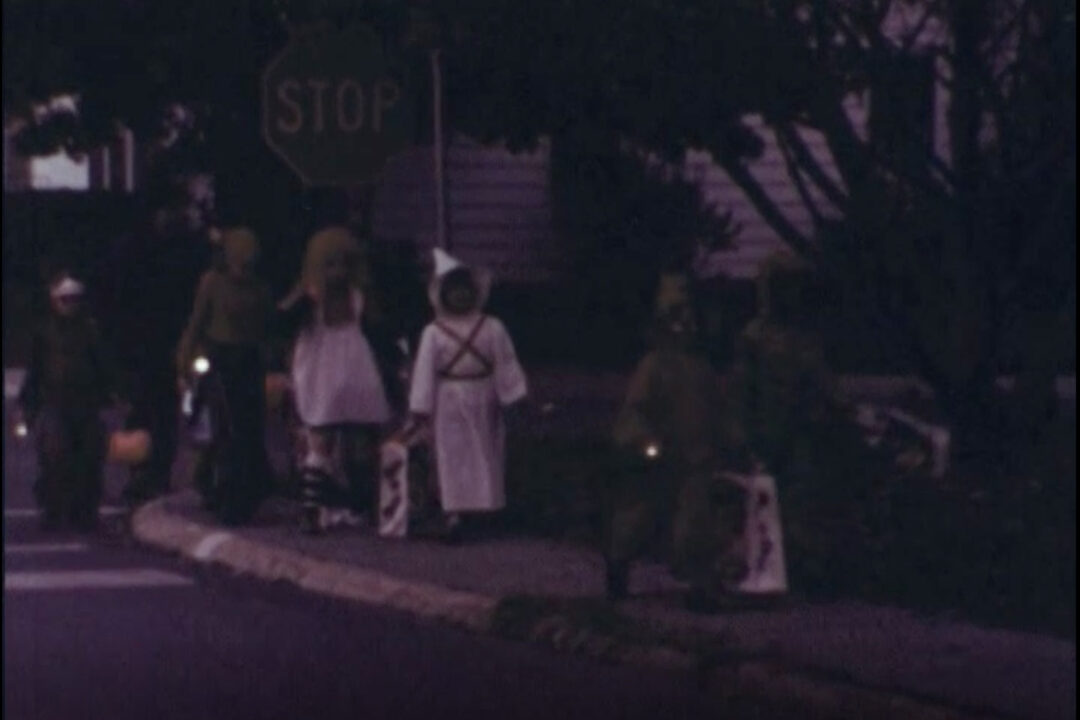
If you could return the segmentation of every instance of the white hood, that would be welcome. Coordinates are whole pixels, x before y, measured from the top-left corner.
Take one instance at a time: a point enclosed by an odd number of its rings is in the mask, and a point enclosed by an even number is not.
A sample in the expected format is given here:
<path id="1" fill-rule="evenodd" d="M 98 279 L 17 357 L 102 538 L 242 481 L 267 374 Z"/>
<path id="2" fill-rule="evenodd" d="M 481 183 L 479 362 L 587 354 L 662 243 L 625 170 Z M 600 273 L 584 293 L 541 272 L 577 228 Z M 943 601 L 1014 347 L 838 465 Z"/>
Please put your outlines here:
<path id="1" fill-rule="evenodd" d="M 452 271 L 463 268 L 469 270 L 476 284 L 478 294 L 476 312 L 482 311 L 487 302 L 490 292 L 492 281 L 491 273 L 485 269 L 470 267 L 460 260 L 450 255 L 441 249 L 437 248 L 433 250 L 434 266 L 434 276 L 429 286 L 429 300 L 438 315 L 448 314 L 442 304 L 440 298 L 443 280 Z"/>

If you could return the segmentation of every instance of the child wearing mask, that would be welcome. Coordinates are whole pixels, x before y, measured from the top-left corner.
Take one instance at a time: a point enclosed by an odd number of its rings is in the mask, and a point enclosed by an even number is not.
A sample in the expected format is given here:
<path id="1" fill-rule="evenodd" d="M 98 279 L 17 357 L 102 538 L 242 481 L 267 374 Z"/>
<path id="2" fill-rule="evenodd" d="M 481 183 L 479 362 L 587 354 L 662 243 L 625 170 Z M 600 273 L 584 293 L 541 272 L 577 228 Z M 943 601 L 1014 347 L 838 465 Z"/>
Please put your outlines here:
<path id="1" fill-rule="evenodd" d="M 219 496 L 210 499 L 211 508 L 219 511 L 226 524 L 239 524 L 251 518 L 271 488 L 270 468 L 265 449 L 265 420 L 266 414 L 265 381 L 270 322 L 273 314 L 273 305 L 268 285 L 255 274 L 260 247 L 256 236 L 248 228 L 231 228 L 221 234 L 222 262 L 204 274 L 198 288 L 193 310 L 180 342 L 178 357 L 180 384 L 184 383 L 197 357 L 204 353 L 211 369 L 220 378 L 230 422 L 231 440 L 229 447 L 231 471 Z"/>
<path id="2" fill-rule="evenodd" d="M 68 522 L 79 530 L 90 531 L 96 527 L 102 491 L 108 439 L 99 411 L 114 398 L 115 378 L 107 361 L 97 324 L 84 309 L 84 286 L 67 270 L 56 274 L 48 286 L 50 309 L 48 316 L 34 331 L 27 374 L 18 398 L 24 420 L 35 429 L 40 476 L 35 486 L 35 494 L 42 511 L 41 520 L 44 529 L 54 529 Z"/>
<path id="3" fill-rule="evenodd" d="M 437 316 L 422 333 L 413 374 L 409 405 L 415 421 L 432 423 L 440 500 L 451 540 L 459 536 L 463 513 L 490 513 L 505 508 L 505 434 L 504 409 L 525 399 L 528 385 L 508 332 L 500 321 L 483 312 L 491 281 L 488 274 L 471 269 L 440 250 L 435 250 L 435 276 L 428 294 Z"/>
<path id="4" fill-rule="evenodd" d="M 605 550 L 608 599 L 617 600 L 627 596 L 630 565 L 640 556 L 660 529 L 670 531 L 673 573 L 690 583 L 687 607 L 698 612 L 716 609 L 722 588 L 714 570 L 720 530 L 712 500 L 715 471 L 746 466 L 748 461 L 740 431 L 734 423 L 718 375 L 704 354 L 698 321 L 687 278 L 678 274 L 661 277 L 654 319 L 654 348 L 641 360 L 630 381 L 625 402 L 615 424 L 613 440 L 624 461 L 625 481 L 613 499 Z"/>
<path id="5" fill-rule="evenodd" d="M 301 280 L 296 289 L 280 306 L 298 329 L 292 354 L 291 375 L 297 414 L 304 427 L 305 456 L 301 463 L 301 489 L 304 505 L 303 530 L 316 534 L 336 524 L 360 524 L 373 507 L 376 454 L 380 432 L 391 418 L 392 410 L 387 391 L 387 368 L 382 367 L 369 339 L 365 268 L 356 237 L 345 227 L 330 227 L 317 232 L 308 242 Z"/>

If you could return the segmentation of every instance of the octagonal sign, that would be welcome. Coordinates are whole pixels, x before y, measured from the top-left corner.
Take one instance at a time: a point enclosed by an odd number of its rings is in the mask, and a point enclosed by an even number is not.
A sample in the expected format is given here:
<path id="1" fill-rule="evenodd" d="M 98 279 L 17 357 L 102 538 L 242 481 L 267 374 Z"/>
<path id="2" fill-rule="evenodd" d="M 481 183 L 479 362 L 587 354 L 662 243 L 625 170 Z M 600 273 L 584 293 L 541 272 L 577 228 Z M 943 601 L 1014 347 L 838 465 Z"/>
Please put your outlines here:
<path id="1" fill-rule="evenodd" d="M 403 74 L 393 69 L 384 56 L 380 40 L 368 27 L 357 27 L 342 31 L 313 33 L 295 39 L 265 68 L 262 87 L 263 133 L 268 145 L 309 185 L 343 185 L 372 181 L 390 157 L 411 144 L 413 124 L 412 95 L 407 91 Z"/>

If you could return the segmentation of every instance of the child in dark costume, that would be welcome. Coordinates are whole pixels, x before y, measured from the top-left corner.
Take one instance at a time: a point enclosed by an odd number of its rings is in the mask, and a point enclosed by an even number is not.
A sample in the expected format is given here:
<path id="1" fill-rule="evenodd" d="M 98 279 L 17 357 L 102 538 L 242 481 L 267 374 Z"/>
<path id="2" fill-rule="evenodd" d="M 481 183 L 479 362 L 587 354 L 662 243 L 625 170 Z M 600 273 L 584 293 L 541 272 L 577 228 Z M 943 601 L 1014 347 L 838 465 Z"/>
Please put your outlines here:
<path id="1" fill-rule="evenodd" d="M 655 348 L 642 359 L 634 374 L 614 430 L 614 442 L 624 461 L 626 483 L 614 499 L 606 548 L 608 598 L 615 600 L 627 595 L 630 565 L 661 527 L 670 527 L 673 572 L 691 584 L 688 606 L 696 610 L 709 610 L 715 603 L 715 594 L 719 589 L 714 573 L 718 539 L 717 516 L 712 507 L 712 488 L 716 469 L 733 463 L 742 444 L 726 410 L 719 377 L 699 347 L 698 328 L 685 277 L 665 276 L 661 280 L 657 303 Z"/>
<path id="2" fill-rule="evenodd" d="M 209 364 L 220 377 L 231 422 L 230 458 L 232 470 L 220 497 L 211 501 L 227 524 L 236 524 L 248 521 L 271 490 L 271 472 L 265 449 L 265 425 L 266 409 L 265 380 L 269 349 L 269 332 L 274 308 L 269 288 L 254 272 L 260 246 L 254 234 L 244 227 L 223 231 L 221 238 L 221 262 L 203 276 L 198 289 L 192 314 L 180 343 L 178 368 L 182 383 L 199 352 L 208 354 Z"/>
<path id="3" fill-rule="evenodd" d="M 42 511 L 41 520 L 44 528 L 53 529 L 66 522 L 83 531 L 91 531 L 97 526 L 108 440 L 100 411 L 112 399 L 115 379 L 105 355 L 97 324 L 83 309 L 84 286 L 68 272 L 58 273 L 49 285 L 50 313 L 34 332 L 30 361 L 18 401 L 25 419 L 35 430 L 40 477 L 35 487 L 35 495 Z"/>

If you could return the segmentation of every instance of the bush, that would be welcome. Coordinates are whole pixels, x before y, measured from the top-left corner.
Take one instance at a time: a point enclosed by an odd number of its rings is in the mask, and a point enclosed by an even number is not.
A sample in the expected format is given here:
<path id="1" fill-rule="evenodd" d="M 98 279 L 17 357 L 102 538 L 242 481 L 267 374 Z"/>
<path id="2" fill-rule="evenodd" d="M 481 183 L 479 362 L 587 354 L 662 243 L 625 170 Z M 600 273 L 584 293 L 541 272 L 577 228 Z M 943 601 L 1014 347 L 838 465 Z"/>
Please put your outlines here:
<path id="1" fill-rule="evenodd" d="M 978 621 L 1075 637 L 1075 519 L 1065 517 L 1060 508 L 1075 500 L 1075 485 L 1069 494 L 1061 482 L 1052 488 L 1036 482 L 1016 482 L 1011 491 L 990 494 L 922 481 L 897 484 L 879 501 L 889 522 L 882 529 L 877 556 L 880 571 L 865 590 L 868 597 L 932 611 L 952 610 Z"/>

